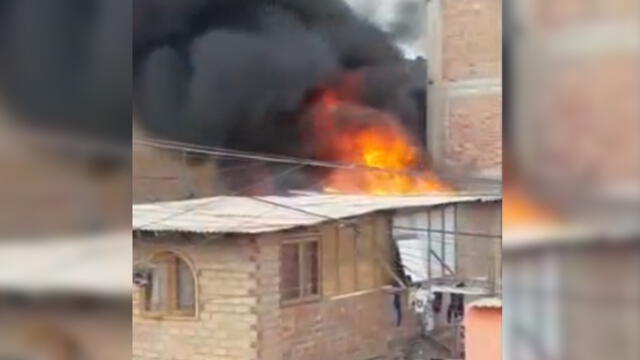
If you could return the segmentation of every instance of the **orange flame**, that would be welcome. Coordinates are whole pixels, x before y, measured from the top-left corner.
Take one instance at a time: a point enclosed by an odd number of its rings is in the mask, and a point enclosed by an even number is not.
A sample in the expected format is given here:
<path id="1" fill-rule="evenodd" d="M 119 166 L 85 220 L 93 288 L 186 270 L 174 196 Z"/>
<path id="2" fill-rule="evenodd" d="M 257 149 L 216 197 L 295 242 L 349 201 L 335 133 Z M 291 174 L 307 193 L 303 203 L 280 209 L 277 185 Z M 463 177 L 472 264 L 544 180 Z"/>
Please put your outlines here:
<path id="1" fill-rule="evenodd" d="M 440 181 L 428 171 L 416 172 L 423 158 L 421 152 L 401 126 L 399 120 L 388 114 L 342 100 L 338 94 L 326 91 L 321 98 L 313 116 L 315 133 L 322 137 L 317 156 L 322 158 L 365 167 L 380 169 L 380 171 L 368 169 L 337 169 L 328 178 L 327 189 L 341 192 L 383 194 L 409 194 L 450 191 L 450 187 Z"/>

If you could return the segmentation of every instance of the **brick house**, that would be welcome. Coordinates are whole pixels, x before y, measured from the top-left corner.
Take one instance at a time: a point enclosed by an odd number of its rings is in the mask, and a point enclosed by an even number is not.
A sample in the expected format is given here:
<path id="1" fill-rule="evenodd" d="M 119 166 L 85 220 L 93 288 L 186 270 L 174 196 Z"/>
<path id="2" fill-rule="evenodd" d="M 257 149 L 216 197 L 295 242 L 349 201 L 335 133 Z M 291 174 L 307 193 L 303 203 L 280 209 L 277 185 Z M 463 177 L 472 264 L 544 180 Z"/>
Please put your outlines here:
<path id="1" fill-rule="evenodd" d="M 437 212 L 444 218 L 446 213 L 454 214 L 456 221 L 413 224 L 434 237 L 455 233 L 456 227 L 445 233 L 446 224 L 462 224 L 461 219 L 484 207 L 488 213 L 500 208 L 499 199 L 468 196 L 448 197 L 393 197 L 316 195 L 292 197 L 217 197 L 192 200 L 133 205 L 134 267 L 138 286 L 133 295 L 134 360 L 156 359 L 324 359 L 349 360 L 394 358 L 401 347 L 421 333 L 419 317 L 408 305 L 408 272 L 416 272 L 426 264 L 416 257 L 410 264 L 410 247 L 402 245 L 404 238 L 394 236 L 394 230 L 401 228 L 398 217 L 407 218 L 407 212 Z M 450 258 L 452 254 L 465 253 L 454 248 L 452 252 L 438 245 L 439 257 Z M 455 269 L 463 269 L 464 260 L 448 259 Z M 457 211 L 446 211 L 457 206 Z"/>

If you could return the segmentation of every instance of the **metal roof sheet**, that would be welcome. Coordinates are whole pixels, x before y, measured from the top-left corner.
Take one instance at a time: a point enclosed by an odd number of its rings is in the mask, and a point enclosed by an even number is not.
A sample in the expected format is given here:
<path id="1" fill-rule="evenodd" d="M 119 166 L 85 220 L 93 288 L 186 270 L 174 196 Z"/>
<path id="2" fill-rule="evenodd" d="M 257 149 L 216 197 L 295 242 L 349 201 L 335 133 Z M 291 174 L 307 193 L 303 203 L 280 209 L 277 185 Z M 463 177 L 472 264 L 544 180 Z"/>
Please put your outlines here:
<path id="1" fill-rule="evenodd" d="M 131 234 L 127 232 L 44 240 L 12 240 L 0 242 L 0 292 L 14 292 L 28 294 L 44 294 L 53 293 L 63 295 L 78 294 L 108 296 L 127 296 L 131 293 L 132 285 L 131 271 L 132 267 L 132 257 Z"/>
<path id="2" fill-rule="evenodd" d="M 416 207 L 424 207 L 454 203 L 501 200 L 500 196 L 384 196 L 362 195 L 327 195 L 246 197 L 223 196 L 189 200 L 133 205 L 132 224 L 134 230 L 151 231 L 166 231 L 204 233 L 265 233 L 318 224 L 331 219 L 339 219 L 366 214 L 377 211 Z"/>

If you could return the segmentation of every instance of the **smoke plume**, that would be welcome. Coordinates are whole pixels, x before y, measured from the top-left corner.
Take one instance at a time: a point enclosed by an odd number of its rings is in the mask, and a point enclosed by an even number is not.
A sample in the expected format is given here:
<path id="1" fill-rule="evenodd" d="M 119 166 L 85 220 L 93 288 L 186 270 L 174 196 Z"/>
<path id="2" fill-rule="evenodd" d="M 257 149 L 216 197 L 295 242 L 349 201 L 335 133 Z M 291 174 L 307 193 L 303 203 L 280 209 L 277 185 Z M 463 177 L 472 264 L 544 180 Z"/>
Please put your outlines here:
<path id="1" fill-rule="evenodd" d="M 345 77 L 357 73 L 362 80 L 359 100 L 362 104 L 397 116 L 408 130 L 419 134 L 424 132 L 425 59 L 406 60 L 389 35 L 365 20 L 359 18 L 343 0 L 195 0 L 179 1 L 135 0 L 134 5 L 134 88 L 136 113 L 143 126 L 154 136 L 204 145 L 299 156 L 303 147 L 304 113 L 315 93 L 344 81 Z"/>

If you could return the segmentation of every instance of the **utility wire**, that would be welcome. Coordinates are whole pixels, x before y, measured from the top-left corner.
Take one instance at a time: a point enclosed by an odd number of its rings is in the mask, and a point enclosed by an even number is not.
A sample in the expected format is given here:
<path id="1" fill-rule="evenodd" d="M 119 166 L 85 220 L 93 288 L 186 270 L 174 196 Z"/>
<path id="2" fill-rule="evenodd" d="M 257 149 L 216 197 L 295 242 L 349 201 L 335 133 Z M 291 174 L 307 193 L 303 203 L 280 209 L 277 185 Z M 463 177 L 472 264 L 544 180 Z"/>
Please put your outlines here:
<path id="1" fill-rule="evenodd" d="M 215 172 L 216 175 L 233 172 L 244 171 L 258 167 L 264 164 L 259 162 L 255 162 L 249 164 L 239 165 L 228 167 L 224 166 L 220 166 Z M 145 180 L 162 180 L 171 181 L 180 180 L 184 178 L 183 176 L 176 176 L 156 175 L 158 176 L 150 175 L 135 175 L 132 177 Z M 251 159 L 246 161 L 252 161 Z"/>
<path id="2" fill-rule="evenodd" d="M 325 219 L 338 222 L 351 227 L 351 222 L 345 221 L 345 220 L 299 208 L 294 206 L 288 205 L 265 199 L 260 197 L 252 196 L 250 198 L 256 201 L 265 203 L 290 210 Z M 479 233 L 462 232 L 443 230 L 435 230 L 427 228 L 414 227 L 398 226 L 394 225 L 390 228 L 402 230 L 408 230 L 418 232 L 429 232 L 442 234 L 446 234 L 477 237 L 500 238 L 502 237 L 499 235 L 494 235 Z M 442 240 L 432 239 L 435 241 L 444 241 Z"/>
<path id="3" fill-rule="evenodd" d="M 423 174 L 420 170 L 403 171 L 387 169 L 360 164 L 318 160 L 271 154 L 247 151 L 235 150 L 226 148 L 197 145 L 182 142 L 156 139 L 145 139 L 143 140 L 134 140 L 134 144 L 138 144 L 153 147 L 177 151 L 187 151 L 192 153 L 209 155 L 210 156 L 258 160 L 268 162 L 306 165 L 309 166 L 329 168 L 349 170 L 360 170 L 381 172 L 399 175 L 412 176 L 419 176 Z M 441 176 L 442 178 L 450 180 L 473 181 L 492 183 L 500 183 L 502 181 L 488 178 L 474 177 L 465 177 Z M 493 193 L 489 195 L 497 195 Z"/>

